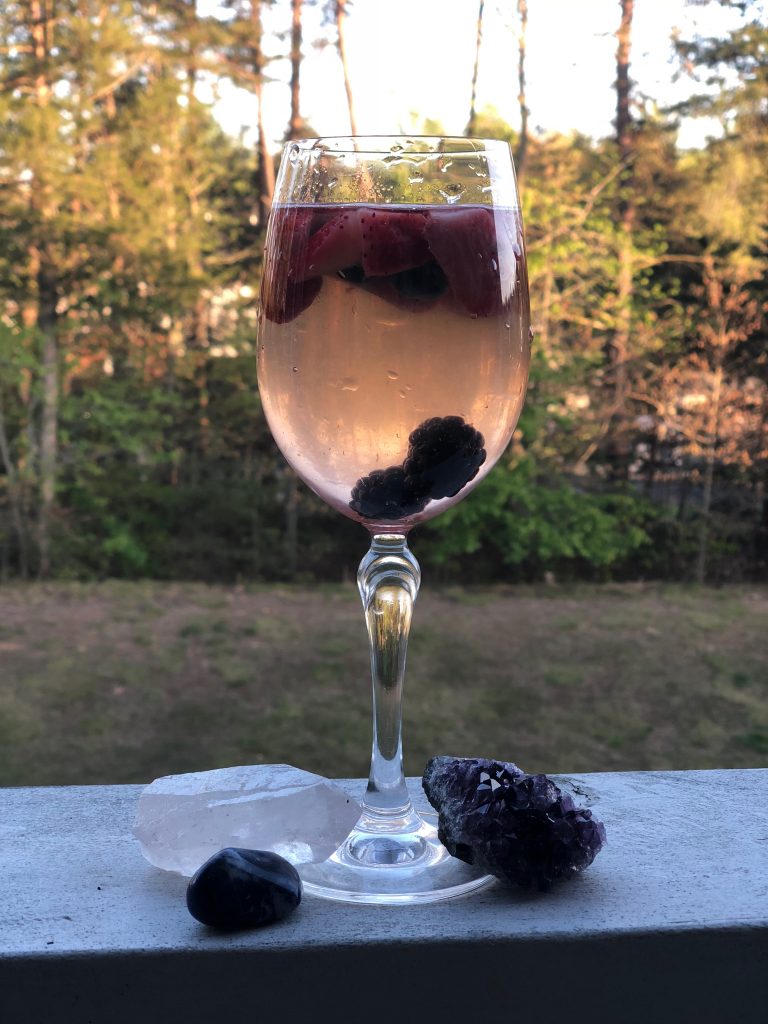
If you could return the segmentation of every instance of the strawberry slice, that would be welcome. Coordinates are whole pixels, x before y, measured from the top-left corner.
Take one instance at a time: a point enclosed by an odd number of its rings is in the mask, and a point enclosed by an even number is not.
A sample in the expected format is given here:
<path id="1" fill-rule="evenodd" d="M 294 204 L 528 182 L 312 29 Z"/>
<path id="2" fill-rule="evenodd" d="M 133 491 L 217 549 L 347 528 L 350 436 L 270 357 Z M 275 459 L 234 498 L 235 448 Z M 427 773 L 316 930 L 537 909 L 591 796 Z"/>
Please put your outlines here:
<path id="1" fill-rule="evenodd" d="M 473 316 L 485 317 L 500 313 L 503 307 L 498 260 L 498 251 L 493 213 L 484 207 L 448 207 L 428 213 L 425 233 L 429 248 L 445 274 L 454 297 Z"/>
<path id="2" fill-rule="evenodd" d="M 322 278 L 317 277 L 297 282 L 284 278 L 274 282 L 275 288 L 264 287 L 262 293 L 262 300 L 265 317 L 274 323 L 285 324 L 297 318 L 312 302 L 320 291 L 322 284 Z"/>
<path id="3" fill-rule="evenodd" d="M 335 215 L 312 234 L 307 245 L 302 266 L 297 268 L 296 279 L 314 277 L 335 272 L 360 263 L 362 239 L 361 234 L 360 211 L 356 209 L 347 209 Z"/>
<path id="4" fill-rule="evenodd" d="M 262 279 L 262 299 L 264 314 L 270 321 L 281 324 L 293 320 L 309 306 L 318 293 L 322 283 L 320 278 L 297 280 L 297 269 L 304 266 L 306 250 L 313 221 L 313 210 L 297 207 L 286 207 L 275 212 L 271 228 L 276 236 L 267 248 L 268 255 Z"/>
<path id="5" fill-rule="evenodd" d="M 422 214 L 403 211 L 372 210 L 367 209 L 360 212 L 360 221 L 362 233 L 362 267 L 367 277 L 387 276 L 409 270 L 426 263 L 431 258 L 425 236 L 426 218 Z"/>

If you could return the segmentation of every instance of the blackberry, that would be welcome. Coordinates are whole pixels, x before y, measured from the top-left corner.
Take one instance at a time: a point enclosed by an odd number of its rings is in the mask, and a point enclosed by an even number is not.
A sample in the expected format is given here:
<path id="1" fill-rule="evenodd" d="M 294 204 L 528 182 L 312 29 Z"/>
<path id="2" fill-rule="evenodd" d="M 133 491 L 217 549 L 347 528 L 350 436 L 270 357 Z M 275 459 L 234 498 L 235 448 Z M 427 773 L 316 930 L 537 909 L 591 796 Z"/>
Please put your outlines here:
<path id="1" fill-rule="evenodd" d="M 570 797 L 545 775 L 527 775 L 513 764 L 480 758 L 433 757 L 427 764 L 423 779 L 424 790 L 431 804 L 439 813 L 438 836 L 452 855 L 517 885 L 545 891 L 556 881 L 569 878 L 590 865 L 606 841 L 605 827 L 586 809 L 576 807 Z"/>
<path id="2" fill-rule="evenodd" d="M 483 435 L 457 415 L 429 419 L 416 428 L 409 437 L 409 451 L 403 466 L 406 482 L 413 492 L 427 495 L 430 499 L 436 499 L 455 496 L 465 485 L 475 477 L 486 458 Z"/>
<path id="3" fill-rule="evenodd" d="M 381 520 L 400 519 L 421 512 L 427 503 L 427 498 L 410 487 L 406 481 L 402 466 L 394 466 L 383 470 L 375 470 L 358 481 L 352 491 L 349 504 L 352 509 L 365 518 Z"/>

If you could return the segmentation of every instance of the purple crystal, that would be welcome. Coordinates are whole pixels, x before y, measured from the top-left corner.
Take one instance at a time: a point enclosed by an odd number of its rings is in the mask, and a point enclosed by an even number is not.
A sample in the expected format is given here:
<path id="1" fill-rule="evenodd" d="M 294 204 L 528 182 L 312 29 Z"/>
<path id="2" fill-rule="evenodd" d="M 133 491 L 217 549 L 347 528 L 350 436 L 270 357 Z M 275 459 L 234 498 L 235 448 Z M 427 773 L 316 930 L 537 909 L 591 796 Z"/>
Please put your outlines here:
<path id="1" fill-rule="evenodd" d="M 438 837 L 452 855 L 515 884 L 545 891 L 556 881 L 569 878 L 590 865 L 606 840 L 605 828 L 588 809 L 577 808 L 570 797 L 545 775 L 527 775 L 512 763 L 479 758 L 460 758 L 437 756 L 428 761 L 423 778 L 423 786 L 429 802 L 438 812 Z"/>

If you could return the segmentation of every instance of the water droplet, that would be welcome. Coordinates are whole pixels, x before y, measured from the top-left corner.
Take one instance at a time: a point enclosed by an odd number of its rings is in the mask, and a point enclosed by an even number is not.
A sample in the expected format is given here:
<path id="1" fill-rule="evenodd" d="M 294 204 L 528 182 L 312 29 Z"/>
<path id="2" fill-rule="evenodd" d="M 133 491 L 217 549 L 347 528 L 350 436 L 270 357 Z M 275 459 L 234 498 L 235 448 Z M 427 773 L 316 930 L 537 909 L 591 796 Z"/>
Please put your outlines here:
<path id="1" fill-rule="evenodd" d="M 494 186 L 490 185 L 486 185 L 488 186 L 485 186 L 480 189 L 481 193 L 488 193 L 492 192 Z"/>
<path id="2" fill-rule="evenodd" d="M 341 383 L 341 391 L 357 392 L 359 385 L 355 378 L 349 377 L 343 379 Z"/>
<path id="3" fill-rule="evenodd" d="M 491 260 L 491 267 L 494 272 L 498 271 L 498 265 L 497 261 L 493 258 Z"/>
<path id="4" fill-rule="evenodd" d="M 390 148 L 390 153 L 399 153 L 403 151 L 404 147 L 398 143 L 394 143 Z"/>
<path id="5" fill-rule="evenodd" d="M 504 326 L 507 329 L 511 329 L 511 323 L 505 321 Z"/>
<path id="6" fill-rule="evenodd" d="M 338 183 L 338 179 L 334 177 L 328 180 L 327 185 L 328 190 L 332 190 Z"/>
<path id="7" fill-rule="evenodd" d="M 299 159 L 300 155 L 300 147 L 297 145 L 293 145 L 289 151 L 289 162 L 292 164 L 296 164 Z"/>
<path id="8" fill-rule="evenodd" d="M 294 373 L 297 373 L 298 371 L 298 367 L 294 365 L 292 369 Z"/>
<path id="9" fill-rule="evenodd" d="M 394 381 L 398 379 L 400 375 L 395 371 L 391 370 L 387 372 L 387 376 L 390 380 Z"/>
<path id="10" fill-rule="evenodd" d="M 408 384 L 405 387 L 406 391 L 411 391 L 412 389 L 412 385 Z"/>
<path id="11" fill-rule="evenodd" d="M 534 339 L 534 332 L 532 328 L 529 328 L 528 334 L 529 342 L 530 343 L 532 343 Z"/>
<path id="12" fill-rule="evenodd" d="M 404 389 L 400 389 L 399 393 L 399 397 L 404 398 L 402 399 L 406 398 L 406 392 Z"/>
<path id="13" fill-rule="evenodd" d="M 452 204 L 458 202 L 463 194 L 463 187 L 457 183 L 451 183 L 444 189 L 438 189 L 439 194 L 445 199 L 447 203 Z"/>
<path id="14" fill-rule="evenodd" d="M 410 184 L 418 184 L 423 183 L 424 179 L 423 175 L 419 173 L 415 173 L 409 176 L 408 180 Z"/>

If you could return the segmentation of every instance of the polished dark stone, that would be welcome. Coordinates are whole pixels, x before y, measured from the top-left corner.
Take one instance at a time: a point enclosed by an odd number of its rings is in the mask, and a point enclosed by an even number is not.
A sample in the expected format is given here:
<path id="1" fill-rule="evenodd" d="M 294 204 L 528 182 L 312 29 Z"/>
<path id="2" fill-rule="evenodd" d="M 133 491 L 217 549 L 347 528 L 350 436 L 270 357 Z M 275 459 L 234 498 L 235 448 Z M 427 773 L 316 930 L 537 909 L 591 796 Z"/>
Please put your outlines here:
<path id="1" fill-rule="evenodd" d="M 528 888 L 546 890 L 555 882 L 569 878 L 590 865 L 606 840 L 605 828 L 588 809 L 576 807 L 570 797 L 545 775 L 527 775 L 512 763 L 479 758 L 457 758 L 442 756 L 432 758 L 427 764 L 423 779 L 425 794 L 438 813 L 438 837 L 453 856 L 512 883 Z"/>
<path id="2" fill-rule="evenodd" d="M 226 848 L 217 853 L 202 865 L 191 879 L 187 891 L 187 905 L 192 916 L 202 923 L 214 927 L 226 929 L 259 927 L 282 920 L 295 910 L 301 901 L 302 887 L 298 872 L 288 861 L 273 852 L 231 848 Z"/>

